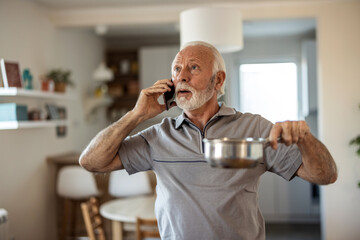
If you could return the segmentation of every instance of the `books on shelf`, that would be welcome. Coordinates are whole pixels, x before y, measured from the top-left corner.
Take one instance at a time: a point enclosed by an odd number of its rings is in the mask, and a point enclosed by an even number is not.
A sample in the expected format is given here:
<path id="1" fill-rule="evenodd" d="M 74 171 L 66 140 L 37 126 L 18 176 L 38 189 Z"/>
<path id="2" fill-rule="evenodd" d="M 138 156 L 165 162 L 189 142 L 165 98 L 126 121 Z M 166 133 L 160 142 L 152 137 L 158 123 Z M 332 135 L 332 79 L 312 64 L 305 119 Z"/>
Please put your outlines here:
<path id="1" fill-rule="evenodd" d="M 28 120 L 27 107 L 26 105 L 22 105 L 15 103 L 0 103 L 0 122 L 5 121 L 26 121 Z"/>

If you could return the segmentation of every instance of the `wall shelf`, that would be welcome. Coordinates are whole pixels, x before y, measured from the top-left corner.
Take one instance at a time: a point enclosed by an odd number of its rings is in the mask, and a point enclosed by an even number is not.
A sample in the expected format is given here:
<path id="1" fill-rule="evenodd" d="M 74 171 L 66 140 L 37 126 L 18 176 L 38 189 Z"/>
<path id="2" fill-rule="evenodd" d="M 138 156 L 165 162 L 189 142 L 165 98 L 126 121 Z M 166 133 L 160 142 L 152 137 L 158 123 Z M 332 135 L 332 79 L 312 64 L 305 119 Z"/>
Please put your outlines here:
<path id="1" fill-rule="evenodd" d="M 50 92 L 43 91 L 39 90 L 29 90 L 20 88 L 10 87 L 8 88 L 0 88 L 0 97 L 13 97 L 16 99 L 24 99 L 20 101 L 27 101 L 23 98 L 30 98 L 38 100 L 57 100 L 61 101 L 70 100 L 74 100 L 75 98 L 74 96 L 66 93 Z M 45 128 L 61 126 L 65 126 L 69 125 L 69 120 L 64 119 L 55 120 L 51 120 L 29 121 L 0 121 L 0 130 L 22 129 L 37 128 Z"/>
<path id="2" fill-rule="evenodd" d="M 59 126 L 64 126 L 68 125 L 68 121 L 66 120 L 50 120 L 44 121 L 46 120 L 42 121 L 6 121 L 0 122 L 0 130 L 6 130 L 17 129 L 36 128 L 54 127 Z"/>
<path id="3" fill-rule="evenodd" d="M 73 99 L 73 96 L 69 96 L 71 95 L 65 93 L 49 92 L 38 90 L 30 90 L 12 87 L 8 88 L 0 88 L 0 96 L 6 97 L 9 96 L 28 97 L 34 98 L 53 99 L 63 99 L 61 100 Z"/>

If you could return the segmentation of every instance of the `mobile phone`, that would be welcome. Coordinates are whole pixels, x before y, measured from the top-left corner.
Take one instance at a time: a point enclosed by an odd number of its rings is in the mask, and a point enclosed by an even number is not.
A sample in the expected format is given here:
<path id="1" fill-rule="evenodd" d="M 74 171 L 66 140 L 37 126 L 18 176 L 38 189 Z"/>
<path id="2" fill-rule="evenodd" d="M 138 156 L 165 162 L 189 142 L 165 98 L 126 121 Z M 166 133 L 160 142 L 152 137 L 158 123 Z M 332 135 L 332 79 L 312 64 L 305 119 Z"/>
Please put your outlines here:
<path id="1" fill-rule="evenodd" d="M 171 90 L 169 93 L 168 91 L 163 94 L 164 103 L 166 107 L 166 110 L 169 110 L 170 108 L 171 103 L 175 101 L 175 86 L 174 85 L 170 86 Z M 171 81 L 173 82 L 172 78 Z"/>

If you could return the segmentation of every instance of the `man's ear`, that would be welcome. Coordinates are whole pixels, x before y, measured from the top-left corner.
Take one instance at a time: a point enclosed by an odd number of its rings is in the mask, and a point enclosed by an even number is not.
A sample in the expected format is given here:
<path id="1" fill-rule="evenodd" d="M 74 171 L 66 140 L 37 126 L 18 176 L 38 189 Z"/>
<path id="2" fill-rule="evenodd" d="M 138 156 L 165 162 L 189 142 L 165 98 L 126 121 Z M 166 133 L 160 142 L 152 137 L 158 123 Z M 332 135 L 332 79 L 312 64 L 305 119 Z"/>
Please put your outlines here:
<path id="1" fill-rule="evenodd" d="M 220 89 L 224 83 L 226 77 L 226 73 L 223 71 L 218 71 L 216 75 L 216 82 L 215 86 L 216 90 Z"/>

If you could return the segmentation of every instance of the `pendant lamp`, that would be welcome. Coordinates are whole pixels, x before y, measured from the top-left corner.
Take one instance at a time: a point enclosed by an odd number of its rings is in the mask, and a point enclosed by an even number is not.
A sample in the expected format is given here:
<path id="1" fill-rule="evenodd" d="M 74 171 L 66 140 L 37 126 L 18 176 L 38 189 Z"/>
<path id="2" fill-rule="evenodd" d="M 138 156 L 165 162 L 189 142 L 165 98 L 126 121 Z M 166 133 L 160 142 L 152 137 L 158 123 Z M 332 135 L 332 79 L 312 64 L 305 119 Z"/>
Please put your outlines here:
<path id="1" fill-rule="evenodd" d="M 95 81 L 104 82 L 112 80 L 113 76 L 113 73 L 111 69 L 106 66 L 104 61 L 102 61 L 98 67 L 95 70 L 93 74 L 93 77 Z"/>
<path id="2" fill-rule="evenodd" d="M 190 41 L 204 41 L 213 45 L 222 53 L 227 53 L 241 50 L 243 47 L 242 20 L 240 11 L 237 9 L 221 7 L 203 7 L 199 8 L 189 9 L 180 13 L 180 40 L 181 46 Z"/>

